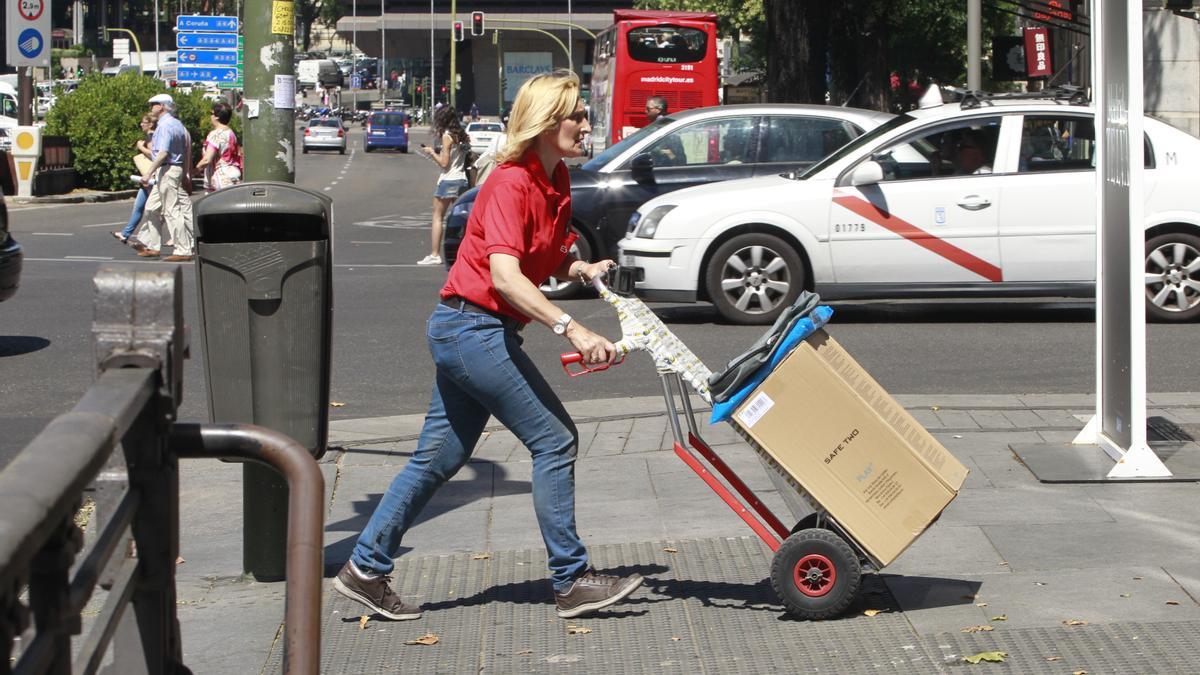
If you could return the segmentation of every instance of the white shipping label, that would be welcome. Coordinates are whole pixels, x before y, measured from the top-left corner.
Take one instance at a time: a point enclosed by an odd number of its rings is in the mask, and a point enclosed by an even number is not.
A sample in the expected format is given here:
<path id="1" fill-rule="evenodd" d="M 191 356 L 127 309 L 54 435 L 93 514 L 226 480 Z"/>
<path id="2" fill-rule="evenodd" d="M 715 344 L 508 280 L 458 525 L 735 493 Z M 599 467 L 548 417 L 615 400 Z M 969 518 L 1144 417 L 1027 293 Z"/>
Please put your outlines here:
<path id="1" fill-rule="evenodd" d="M 739 419 L 746 428 L 751 428 L 774 406 L 774 402 L 766 393 L 759 393 L 751 399 L 751 400 L 738 415 Z"/>

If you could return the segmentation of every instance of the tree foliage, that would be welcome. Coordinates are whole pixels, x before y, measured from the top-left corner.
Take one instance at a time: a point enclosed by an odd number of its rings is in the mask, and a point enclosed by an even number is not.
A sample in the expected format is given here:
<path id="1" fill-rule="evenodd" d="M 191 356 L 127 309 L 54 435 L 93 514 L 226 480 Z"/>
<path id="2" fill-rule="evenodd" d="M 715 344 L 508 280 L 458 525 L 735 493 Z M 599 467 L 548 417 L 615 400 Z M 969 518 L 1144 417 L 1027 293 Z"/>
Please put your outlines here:
<path id="1" fill-rule="evenodd" d="M 193 138 L 193 154 L 197 156 L 205 134 L 212 128 L 209 118 L 212 102 L 205 100 L 202 90 L 183 95 L 178 91 L 168 91 L 162 81 L 135 73 L 127 73 L 113 78 L 95 74 L 86 77 L 76 90 L 59 98 L 46 116 L 46 134 L 68 136 L 75 156 L 75 167 L 83 185 L 102 190 L 128 189 L 131 185 L 128 177 L 134 172 L 133 160 L 135 142 L 143 136 L 138 123 L 148 108 L 148 99 L 157 93 L 170 93 L 177 104 L 176 117 L 182 121 Z"/>

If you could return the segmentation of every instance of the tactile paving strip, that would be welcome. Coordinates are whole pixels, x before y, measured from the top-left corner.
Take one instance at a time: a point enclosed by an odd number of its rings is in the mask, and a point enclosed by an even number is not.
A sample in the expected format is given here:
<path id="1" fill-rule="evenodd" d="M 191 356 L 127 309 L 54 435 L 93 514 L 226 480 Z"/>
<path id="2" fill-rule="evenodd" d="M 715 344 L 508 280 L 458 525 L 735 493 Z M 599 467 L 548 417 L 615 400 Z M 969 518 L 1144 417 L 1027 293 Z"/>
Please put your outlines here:
<path id="1" fill-rule="evenodd" d="M 364 630 L 359 628 L 360 606 L 334 593 L 326 580 L 321 673 L 329 674 L 388 673 L 709 673 L 955 673 L 971 667 L 961 656 L 996 650 L 1008 652 L 1006 663 L 983 664 L 991 672 L 1034 673 L 1195 673 L 1194 655 L 1200 653 L 1200 622 L 1101 625 L 1007 630 L 1001 625 L 990 633 L 917 636 L 878 576 L 865 575 L 859 597 L 842 618 L 823 622 L 798 621 L 786 616 L 768 581 L 771 553 L 756 537 L 738 537 L 591 546 L 593 566 L 604 572 L 642 574 L 647 582 L 626 601 L 595 615 L 573 620 L 556 618 L 543 550 L 497 551 L 477 560 L 474 555 L 406 556 L 397 562 L 394 587 L 409 602 L 421 602 L 425 613 L 419 621 L 393 622 L 372 619 Z M 430 632 L 440 637 L 434 646 L 403 644 Z M 280 672 L 279 640 L 264 672 Z M 865 609 L 882 610 L 868 618 Z M 570 625 L 589 632 L 571 633 Z"/>

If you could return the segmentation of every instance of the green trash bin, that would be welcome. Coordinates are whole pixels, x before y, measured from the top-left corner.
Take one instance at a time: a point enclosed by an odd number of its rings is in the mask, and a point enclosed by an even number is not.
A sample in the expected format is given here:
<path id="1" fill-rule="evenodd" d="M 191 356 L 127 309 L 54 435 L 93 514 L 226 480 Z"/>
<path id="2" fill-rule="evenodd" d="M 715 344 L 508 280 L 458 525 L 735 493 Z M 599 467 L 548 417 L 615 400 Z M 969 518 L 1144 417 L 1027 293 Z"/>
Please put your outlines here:
<path id="1" fill-rule="evenodd" d="M 332 326 L 332 276 L 331 243 L 332 201 L 323 195 L 280 182 L 242 183 L 202 197 L 194 206 L 200 322 L 211 421 L 219 423 L 252 423 L 287 434 L 320 458 L 327 443 Z M 248 463 L 244 468 L 244 570 L 260 580 L 283 579 L 285 566 L 287 484 L 271 468 Z"/>

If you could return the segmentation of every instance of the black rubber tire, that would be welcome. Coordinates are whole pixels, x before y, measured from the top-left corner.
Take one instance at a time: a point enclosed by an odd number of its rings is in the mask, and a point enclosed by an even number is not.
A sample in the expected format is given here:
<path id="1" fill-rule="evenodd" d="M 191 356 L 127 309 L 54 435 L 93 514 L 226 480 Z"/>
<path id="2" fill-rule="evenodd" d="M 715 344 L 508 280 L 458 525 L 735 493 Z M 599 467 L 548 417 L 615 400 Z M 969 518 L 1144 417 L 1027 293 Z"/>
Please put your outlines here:
<path id="1" fill-rule="evenodd" d="M 371 146 L 367 145 L 364 144 L 364 152 L 367 153 L 373 152 Z"/>
<path id="2" fill-rule="evenodd" d="M 720 246 L 709 260 L 705 272 L 705 283 L 709 298 L 721 316 L 732 323 L 745 325 L 770 324 L 789 306 L 793 303 L 803 289 L 806 276 L 806 271 L 800 255 L 788 244 L 777 236 L 763 233 L 746 233 L 734 237 Z M 760 301 L 752 300 L 745 310 L 739 309 L 721 288 L 727 260 L 736 254 L 752 247 L 763 247 L 765 256 L 764 260 L 769 263 L 775 259 L 783 260 L 785 266 L 779 273 L 770 275 L 773 280 L 784 280 L 788 285 L 786 293 L 764 292 L 775 304 L 769 310 L 763 311 Z"/>
<path id="3" fill-rule="evenodd" d="M 1145 243 L 1145 271 L 1147 275 L 1164 273 L 1162 266 L 1151 259 L 1151 255 L 1162 247 L 1177 244 L 1184 245 L 1185 257 L 1184 264 L 1193 263 L 1200 254 L 1200 237 L 1186 233 L 1167 233 L 1152 238 Z M 1188 300 L 1196 304 L 1186 309 L 1167 309 L 1156 304 L 1153 300 L 1154 295 L 1163 289 L 1165 284 L 1147 285 L 1146 317 L 1150 321 L 1173 323 L 1191 322 L 1200 318 L 1200 298 L 1193 292 Z M 1175 274 L 1181 274 L 1184 280 L 1200 281 L 1200 272 L 1188 273 L 1182 270 L 1176 270 Z M 1169 257 L 1168 262 L 1175 265 L 1174 260 Z"/>
<path id="4" fill-rule="evenodd" d="M 577 280 L 566 282 L 558 281 L 553 285 L 548 281 L 541 285 L 540 289 L 545 297 L 552 300 L 561 300 L 574 298 L 579 295 L 583 288 L 582 284 Z M 584 235 L 577 229 L 573 227 L 572 231 L 578 236 L 572 252 L 580 260 L 592 262 L 592 252 L 590 244 Z"/>
<path id="5" fill-rule="evenodd" d="M 861 582 L 862 570 L 859 558 L 847 542 L 834 532 L 821 528 L 810 528 L 794 533 L 785 540 L 773 557 L 770 582 L 789 613 L 799 618 L 810 620 L 824 620 L 836 617 L 845 611 L 856 598 Z M 795 579 L 796 567 L 807 558 L 819 560 L 831 567 L 834 573 L 829 588 L 813 589 L 821 595 L 809 595 L 801 591 Z"/>
<path id="6" fill-rule="evenodd" d="M 408 152 L 408 146 L 401 146 L 399 149 L 401 154 L 407 154 Z"/>
<path id="7" fill-rule="evenodd" d="M 307 147 L 302 147 L 302 154 L 308 154 L 309 151 Z"/>
<path id="8" fill-rule="evenodd" d="M 340 149 L 339 150 L 339 154 L 344 155 L 345 153 L 345 149 L 344 147 Z"/>

